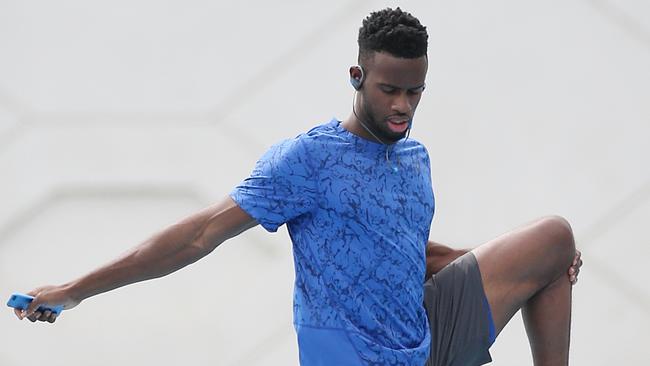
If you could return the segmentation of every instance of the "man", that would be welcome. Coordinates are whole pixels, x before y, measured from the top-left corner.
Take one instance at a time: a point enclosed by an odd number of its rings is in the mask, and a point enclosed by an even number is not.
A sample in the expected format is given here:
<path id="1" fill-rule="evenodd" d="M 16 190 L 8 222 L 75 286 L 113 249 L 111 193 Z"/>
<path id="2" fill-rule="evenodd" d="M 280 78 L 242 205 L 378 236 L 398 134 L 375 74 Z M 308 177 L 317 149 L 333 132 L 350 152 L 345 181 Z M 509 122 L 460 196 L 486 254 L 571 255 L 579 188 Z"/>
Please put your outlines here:
<path id="1" fill-rule="evenodd" d="M 55 314 L 34 312 L 39 304 L 62 305 L 69 310 L 88 297 L 136 282 L 164 276 L 200 259 L 228 239 L 260 223 L 269 232 L 286 223 L 293 243 L 296 272 L 294 318 L 302 365 L 477 365 L 490 361 L 488 348 L 515 312 L 521 308 L 536 365 L 564 365 L 568 363 L 571 299 L 571 283 L 575 283 L 581 263 L 568 222 L 558 217 L 544 218 L 469 251 L 455 250 L 427 240 L 434 207 L 428 152 L 421 144 L 407 137 L 424 88 L 428 63 L 426 30 L 415 17 L 398 9 L 377 11 L 365 19 L 359 33 L 359 64 L 348 71 L 356 92 L 351 115 L 344 121 L 333 120 L 273 147 L 260 159 L 252 173 L 222 201 L 163 230 L 123 256 L 67 284 L 37 288 L 29 293 L 36 298 L 26 312 L 16 312 L 19 318 L 55 322 Z"/>

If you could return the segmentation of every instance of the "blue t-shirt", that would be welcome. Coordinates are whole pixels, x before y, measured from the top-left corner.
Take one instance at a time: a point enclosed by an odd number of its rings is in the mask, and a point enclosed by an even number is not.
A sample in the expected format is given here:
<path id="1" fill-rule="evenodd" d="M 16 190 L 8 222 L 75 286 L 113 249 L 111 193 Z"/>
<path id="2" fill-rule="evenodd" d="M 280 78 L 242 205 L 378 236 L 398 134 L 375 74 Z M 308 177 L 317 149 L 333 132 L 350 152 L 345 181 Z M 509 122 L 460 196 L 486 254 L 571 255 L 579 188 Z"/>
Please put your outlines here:
<path id="1" fill-rule="evenodd" d="M 294 293 L 294 322 L 298 338 L 301 365 L 424 365 L 429 352 L 430 340 L 427 316 L 423 306 L 423 284 L 426 268 L 425 249 L 434 210 L 434 199 L 431 185 L 429 157 L 423 145 L 411 139 L 402 140 L 390 146 L 387 160 L 386 152 L 387 146 L 360 138 L 344 129 L 336 119 L 303 134 L 275 145 L 259 160 L 251 175 L 230 193 L 234 201 L 268 231 L 274 231 L 285 222 L 292 240 L 296 275 Z"/>

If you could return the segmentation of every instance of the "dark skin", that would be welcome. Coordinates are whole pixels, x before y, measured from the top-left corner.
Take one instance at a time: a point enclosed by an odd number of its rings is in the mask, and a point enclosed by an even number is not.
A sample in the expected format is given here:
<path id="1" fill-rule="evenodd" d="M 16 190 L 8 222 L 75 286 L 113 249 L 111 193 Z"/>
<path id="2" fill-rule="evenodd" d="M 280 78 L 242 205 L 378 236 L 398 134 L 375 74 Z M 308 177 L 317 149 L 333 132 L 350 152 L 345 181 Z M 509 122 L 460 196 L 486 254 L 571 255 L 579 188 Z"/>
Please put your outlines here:
<path id="1" fill-rule="evenodd" d="M 451 262 L 472 250 L 469 249 L 455 249 L 432 241 L 428 241 L 426 249 L 426 278 L 428 279 L 431 275 L 435 274 Z M 573 285 L 577 283 L 579 271 L 582 265 L 581 252 L 577 249 L 572 262 L 567 273 L 568 280 Z"/>
<path id="2" fill-rule="evenodd" d="M 219 202 L 178 222 L 154 235 L 149 239 L 135 247 L 113 261 L 106 264 L 77 279 L 61 285 L 40 287 L 26 293 L 36 297 L 25 311 L 14 310 L 19 319 L 26 318 L 33 322 L 42 321 L 53 323 L 57 316 L 47 311 L 43 313 L 35 311 L 41 304 L 63 305 L 65 310 L 72 309 L 87 298 L 130 284 L 164 276 L 193 263 L 211 252 L 223 242 L 258 224 L 230 198 L 226 197 Z"/>
<path id="3" fill-rule="evenodd" d="M 576 281 L 582 263 L 580 252 L 576 250 L 571 226 L 562 217 L 552 216 L 539 219 L 525 226 L 507 233 L 472 250 L 478 262 L 484 289 L 491 308 L 497 334 L 501 332 L 507 323 L 517 311 L 521 309 L 535 365 L 568 365 L 571 312 L 571 287 Z M 384 143 L 392 143 L 405 135 L 394 134 L 387 128 L 389 116 L 402 115 L 413 117 L 422 93 L 414 92 L 424 85 L 427 67 L 427 56 L 411 59 L 406 59 L 379 52 L 369 58 L 362 59 L 365 72 L 364 84 L 355 100 L 355 110 L 361 112 L 351 114 L 343 124 L 346 129 L 369 140 Z M 428 241 L 426 250 L 427 256 L 427 275 L 433 274 L 467 251 L 454 249 Z M 358 69 L 350 68 L 350 76 L 357 79 L 361 76 Z M 367 132 L 363 125 L 370 128 L 372 133 Z"/>
<path id="4" fill-rule="evenodd" d="M 388 120 L 392 118 L 404 118 L 412 120 L 422 95 L 425 84 L 425 78 L 428 66 L 426 57 L 411 59 L 396 58 L 383 53 L 375 53 L 373 57 L 362 57 L 362 65 L 365 71 L 365 80 L 355 99 L 355 112 L 342 123 L 343 127 L 355 134 L 372 141 L 387 144 L 393 143 L 403 138 L 407 133 L 394 133 L 388 126 Z M 362 76 L 359 69 L 352 67 L 349 75 L 357 80 Z M 370 129 L 374 136 L 365 129 L 359 119 Z"/>
<path id="5" fill-rule="evenodd" d="M 478 261 L 484 287 L 492 312 L 498 334 L 518 310 L 522 310 L 535 365 L 564 365 L 568 363 L 571 303 L 571 285 L 576 282 L 582 261 L 574 243 L 570 225 L 560 217 L 551 216 L 540 219 L 479 246 L 472 250 Z M 219 202 L 161 231 L 115 260 L 102 266 L 79 278 L 62 285 L 40 287 L 29 292 L 35 299 L 25 312 L 16 311 L 17 317 L 37 321 L 55 322 L 55 314 L 35 312 L 40 304 L 63 305 L 65 309 L 71 309 L 89 297 L 133 283 L 164 276 L 192 263 L 211 253 L 219 244 L 258 224 L 227 196 Z M 427 57 L 405 59 L 382 53 L 374 53 L 370 59 L 362 59 L 367 77 L 355 101 L 355 111 L 343 123 L 343 127 L 364 139 L 377 140 L 363 128 L 357 116 L 363 119 L 374 134 L 386 144 L 402 139 L 405 133 L 396 133 L 387 126 L 391 118 L 412 119 L 421 97 L 427 70 Z M 429 241 L 426 248 L 426 271 L 428 277 L 469 250 L 458 250 Z M 350 77 L 358 77 L 356 69 L 350 68 Z"/>

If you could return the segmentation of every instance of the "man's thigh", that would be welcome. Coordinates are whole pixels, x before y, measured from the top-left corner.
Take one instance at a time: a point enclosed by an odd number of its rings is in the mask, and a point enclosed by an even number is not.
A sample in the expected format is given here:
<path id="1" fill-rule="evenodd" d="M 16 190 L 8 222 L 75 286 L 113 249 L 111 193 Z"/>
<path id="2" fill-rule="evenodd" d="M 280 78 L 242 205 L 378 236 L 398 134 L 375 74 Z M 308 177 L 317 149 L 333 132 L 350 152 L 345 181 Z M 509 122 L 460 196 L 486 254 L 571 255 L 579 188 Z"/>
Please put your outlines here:
<path id="1" fill-rule="evenodd" d="M 474 366 L 483 364 L 491 361 L 488 349 L 494 340 L 495 332 L 485 294 L 483 290 L 481 277 L 476 259 L 472 253 L 468 253 L 454 261 L 426 281 L 424 287 L 424 300 L 430 326 L 431 336 L 431 351 L 426 366 Z"/>
<path id="2" fill-rule="evenodd" d="M 491 309 L 497 334 L 501 331 L 514 314 L 538 291 L 568 270 L 575 251 L 571 229 L 566 220 L 555 216 L 550 216 L 538 220 L 505 234 L 478 247 L 472 251 L 478 261 L 484 289 Z"/>

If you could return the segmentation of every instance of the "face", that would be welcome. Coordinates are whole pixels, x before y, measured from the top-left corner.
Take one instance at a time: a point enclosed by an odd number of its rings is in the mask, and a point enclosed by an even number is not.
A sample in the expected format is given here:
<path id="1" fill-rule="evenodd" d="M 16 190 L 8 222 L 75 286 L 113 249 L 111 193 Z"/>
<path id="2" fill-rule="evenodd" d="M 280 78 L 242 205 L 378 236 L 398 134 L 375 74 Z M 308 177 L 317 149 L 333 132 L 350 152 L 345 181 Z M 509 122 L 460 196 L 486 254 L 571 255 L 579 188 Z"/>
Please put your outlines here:
<path id="1" fill-rule="evenodd" d="M 359 116 L 371 131 L 381 139 L 388 142 L 395 142 L 405 137 L 424 89 L 425 79 L 428 65 L 426 56 L 412 59 L 400 58 L 381 52 L 376 52 L 364 62 L 365 79 L 359 93 L 357 104 Z"/>

